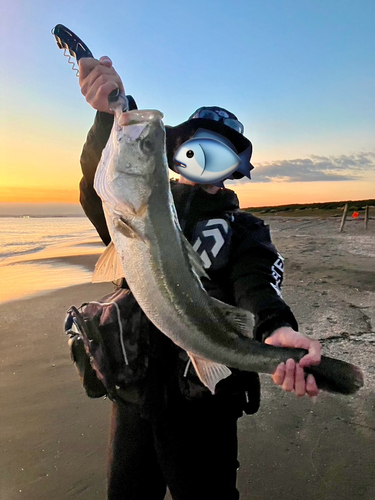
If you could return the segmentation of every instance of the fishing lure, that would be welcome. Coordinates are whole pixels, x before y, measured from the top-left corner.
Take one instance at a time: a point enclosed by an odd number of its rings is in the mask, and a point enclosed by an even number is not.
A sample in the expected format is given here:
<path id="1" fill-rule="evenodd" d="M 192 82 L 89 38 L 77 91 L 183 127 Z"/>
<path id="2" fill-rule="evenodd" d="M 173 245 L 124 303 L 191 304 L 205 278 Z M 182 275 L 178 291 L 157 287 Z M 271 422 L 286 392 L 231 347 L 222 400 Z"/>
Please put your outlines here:
<path id="1" fill-rule="evenodd" d="M 59 49 L 64 49 L 64 56 L 68 58 L 68 63 L 72 65 L 72 69 L 76 72 L 77 78 L 79 75 L 79 69 L 76 67 L 75 62 L 70 58 L 73 57 L 77 62 L 84 57 L 94 57 L 92 53 L 85 43 L 71 30 L 61 24 L 57 24 L 51 31 L 55 38 Z M 109 94 L 109 101 L 118 102 L 119 98 L 123 99 L 122 111 L 127 111 L 129 107 L 128 99 L 125 95 L 121 94 L 119 89 L 116 89 Z"/>

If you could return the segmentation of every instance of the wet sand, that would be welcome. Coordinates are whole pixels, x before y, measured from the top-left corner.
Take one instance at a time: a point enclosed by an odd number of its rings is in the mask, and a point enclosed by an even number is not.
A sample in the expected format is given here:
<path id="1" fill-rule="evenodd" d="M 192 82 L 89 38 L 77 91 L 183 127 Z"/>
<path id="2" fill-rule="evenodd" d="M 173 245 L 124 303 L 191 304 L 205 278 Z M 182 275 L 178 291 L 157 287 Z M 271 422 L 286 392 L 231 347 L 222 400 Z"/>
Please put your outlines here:
<path id="1" fill-rule="evenodd" d="M 370 220 L 368 230 L 364 231 L 362 221 L 347 221 L 344 233 L 339 234 L 339 219 L 293 218 L 266 218 L 271 226 L 274 242 L 285 259 L 286 275 L 283 298 L 292 306 L 299 321 L 301 331 L 321 340 L 326 354 L 353 362 L 362 367 L 366 378 L 365 387 L 356 395 L 348 397 L 323 393 L 314 401 L 307 398 L 298 399 L 273 385 L 269 377 L 262 376 L 263 397 L 261 410 L 255 416 L 243 417 L 239 422 L 240 468 L 237 483 L 243 500 L 301 499 L 372 500 L 375 496 L 375 237 L 375 220 Z M 100 297 L 112 289 L 110 284 L 83 284 L 57 290 L 41 296 L 0 304 L 1 331 L 0 380 L 1 397 L 0 412 L 1 429 L 0 450 L 0 500 L 105 499 L 106 452 L 110 402 L 102 399 L 91 400 L 85 396 L 74 367 L 70 360 L 63 325 L 66 310 L 71 305 Z M 69 263 L 92 267 L 95 259 L 91 256 L 82 256 Z"/>

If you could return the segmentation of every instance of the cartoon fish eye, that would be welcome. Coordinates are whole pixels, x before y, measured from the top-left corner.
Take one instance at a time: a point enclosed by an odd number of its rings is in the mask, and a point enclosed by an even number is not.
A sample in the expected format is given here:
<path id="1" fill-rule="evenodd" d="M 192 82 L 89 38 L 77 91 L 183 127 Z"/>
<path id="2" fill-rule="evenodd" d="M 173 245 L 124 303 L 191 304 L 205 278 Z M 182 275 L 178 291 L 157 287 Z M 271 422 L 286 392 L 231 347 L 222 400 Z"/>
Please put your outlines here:
<path id="1" fill-rule="evenodd" d="M 186 155 L 189 159 L 190 158 L 194 157 L 194 152 L 192 150 L 188 150 L 186 153 Z"/>

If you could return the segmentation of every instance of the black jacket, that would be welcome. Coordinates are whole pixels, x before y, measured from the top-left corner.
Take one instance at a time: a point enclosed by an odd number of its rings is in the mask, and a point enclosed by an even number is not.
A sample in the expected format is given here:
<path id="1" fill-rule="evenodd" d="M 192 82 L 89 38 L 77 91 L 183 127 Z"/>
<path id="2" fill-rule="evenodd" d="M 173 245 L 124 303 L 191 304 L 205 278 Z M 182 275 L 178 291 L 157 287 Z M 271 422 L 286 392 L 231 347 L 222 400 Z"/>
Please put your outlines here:
<path id="1" fill-rule="evenodd" d="M 206 263 L 209 280 L 203 278 L 203 284 L 209 294 L 223 301 L 251 311 L 255 315 L 254 337 L 261 342 L 278 327 L 287 325 L 299 329 L 296 320 L 290 309 L 282 299 L 280 289 L 283 277 L 283 261 L 271 241 L 269 229 L 261 220 L 246 212 L 240 211 L 238 199 L 235 193 L 228 189 L 221 189 L 214 195 L 209 194 L 199 187 L 171 182 L 171 188 L 179 220 L 185 235 Z M 80 200 L 84 211 L 95 227 L 105 244 L 111 242 L 100 200 L 93 188 L 94 175 L 103 149 L 108 139 L 114 118 L 106 113 L 97 113 L 93 127 L 89 131 L 81 157 L 83 177 L 80 183 Z M 156 335 L 154 341 L 156 353 L 169 344 L 165 342 L 165 337 Z M 179 356 L 184 357 L 180 351 Z"/>

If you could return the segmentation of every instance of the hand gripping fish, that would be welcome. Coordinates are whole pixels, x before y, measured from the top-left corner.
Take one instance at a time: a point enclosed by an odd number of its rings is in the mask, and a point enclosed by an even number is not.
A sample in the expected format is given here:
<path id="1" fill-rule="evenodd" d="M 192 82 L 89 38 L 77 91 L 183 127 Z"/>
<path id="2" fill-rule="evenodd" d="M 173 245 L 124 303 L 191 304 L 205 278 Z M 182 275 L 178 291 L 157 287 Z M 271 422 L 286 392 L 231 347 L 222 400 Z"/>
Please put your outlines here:
<path id="1" fill-rule="evenodd" d="M 306 353 L 304 349 L 283 348 L 263 344 L 250 338 L 253 326 L 253 318 L 251 313 L 221 302 L 209 296 L 202 285 L 200 278 L 206 275 L 200 258 L 185 238 L 179 225 L 170 189 L 165 148 L 165 131 L 161 112 L 152 110 L 123 112 L 123 104 L 120 97 L 117 103 L 109 103 L 116 113 L 113 128 L 95 175 L 94 187 L 101 199 L 112 242 L 97 263 L 93 281 L 109 281 L 124 276 L 140 307 L 157 328 L 188 353 L 201 381 L 214 393 L 216 383 L 232 373 L 227 367 L 272 374 L 279 363 L 291 358 L 298 362 Z M 323 356 L 320 365 L 306 368 L 306 372 L 313 374 L 319 387 L 328 391 L 349 394 L 356 392 L 363 384 L 362 372 L 352 364 Z"/>

